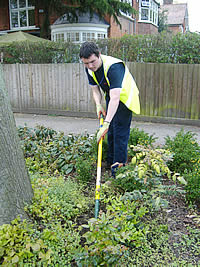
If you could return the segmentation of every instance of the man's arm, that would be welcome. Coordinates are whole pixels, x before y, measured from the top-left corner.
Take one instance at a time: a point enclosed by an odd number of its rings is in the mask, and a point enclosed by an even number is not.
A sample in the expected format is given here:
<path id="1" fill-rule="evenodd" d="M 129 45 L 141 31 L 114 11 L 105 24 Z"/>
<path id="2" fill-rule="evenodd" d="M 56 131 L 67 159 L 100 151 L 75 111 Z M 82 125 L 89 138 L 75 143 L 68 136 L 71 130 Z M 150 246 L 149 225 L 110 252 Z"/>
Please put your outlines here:
<path id="1" fill-rule="evenodd" d="M 112 120 L 117 110 L 119 104 L 120 98 L 120 94 L 121 88 L 112 88 L 114 89 L 110 90 L 110 99 L 107 110 L 107 114 L 105 120 L 106 121 L 110 123 Z"/>
<path id="2" fill-rule="evenodd" d="M 91 86 L 93 94 L 93 98 L 94 100 L 96 105 L 97 117 L 100 118 L 101 114 L 102 113 L 105 118 L 106 114 L 106 113 L 102 105 L 101 104 L 102 98 L 102 94 L 99 87 L 100 86 L 94 85 L 92 86 Z"/>
<path id="3" fill-rule="evenodd" d="M 110 100 L 108 105 L 107 114 L 102 127 L 100 129 L 97 134 L 97 142 L 98 144 L 102 137 L 103 139 L 104 137 L 108 131 L 110 123 L 114 116 L 117 110 L 119 104 L 120 98 L 120 88 L 115 88 L 111 90 L 110 91 Z"/>
<path id="4" fill-rule="evenodd" d="M 97 105 L 101 104 L 102 98 L 102 94 L 98 85 L 91 85 L 93 95 L 93 99 L 94 99 L 96 105 Z"/>

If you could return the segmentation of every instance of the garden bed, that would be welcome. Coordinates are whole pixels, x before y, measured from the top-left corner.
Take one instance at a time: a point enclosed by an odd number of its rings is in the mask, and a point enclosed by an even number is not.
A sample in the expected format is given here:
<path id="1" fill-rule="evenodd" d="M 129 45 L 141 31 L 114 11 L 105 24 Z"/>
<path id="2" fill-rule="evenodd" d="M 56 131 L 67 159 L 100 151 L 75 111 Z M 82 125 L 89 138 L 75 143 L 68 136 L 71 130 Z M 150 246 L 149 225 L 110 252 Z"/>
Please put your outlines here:
<path id="1" fill-rule="evenodd" d="M 24 209 L 29 217 L 28 221 L 15 220 L 9 225 L 0 226 L 0 265 L 5 266 L 9 265 L 18 266 L 174 266 L 198 266 L 200 262 L 200 222 L 198 186 L 193 181 L 199 180 L 199 156 L 200 150 L 191 134 L 179 132 L 174 140 L 168 139 L 166 143 L 172 149 L 153 147 L 154 137 L 136 129 L 132 129 L 129 144 L 129 163 L 118 170 L 116 179 L 111 178 L 110 172 L 105 165 L 106 141 L 103 145 L 103 156 L 100 198 L 100 210 L 98 220 L 94 217 L 97 148 L 95 136 L 65 136 L 52 130 L 41 127 L 34 129 L 24 127 L 18 129 L 34 192 L 33 202 Z"/>

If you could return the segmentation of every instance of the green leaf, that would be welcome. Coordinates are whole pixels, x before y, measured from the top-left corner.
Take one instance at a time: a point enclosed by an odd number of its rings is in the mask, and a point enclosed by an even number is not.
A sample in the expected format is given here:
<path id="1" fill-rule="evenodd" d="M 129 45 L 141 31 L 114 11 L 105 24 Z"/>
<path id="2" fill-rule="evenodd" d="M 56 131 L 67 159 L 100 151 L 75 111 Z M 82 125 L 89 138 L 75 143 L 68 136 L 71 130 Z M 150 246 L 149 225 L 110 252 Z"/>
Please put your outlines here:
<path id="1" fill-rule="evenodd" d="M 181 176 L 177 178 L 180 183 L 184 185 L 187 185 L 187 181 Z"/>
<path id="2" fill-rule="evenodd" d="M 82 228 L 89 228 L 89 226 L 85 224 L 80 226 L 84 227 Z"/>
<path id="3" fill-rule="evenodd" d="M 12 259 L 12 263 L 16 263 L 19 262 L 19 258 L 16 254 Z"/>
<path id="4" fill-rule="evenodd" d="M 36 252 L 40 250 L 40 245 L 38 244 L 32 244 L 31 246 L 34 252 Z"/>
<path id="5" fill-rule="evenodd" d="M 160 203 L 161 199 L 160 197 L 157 197 L 155 203 L 155 207 L 158 208 Z"/>

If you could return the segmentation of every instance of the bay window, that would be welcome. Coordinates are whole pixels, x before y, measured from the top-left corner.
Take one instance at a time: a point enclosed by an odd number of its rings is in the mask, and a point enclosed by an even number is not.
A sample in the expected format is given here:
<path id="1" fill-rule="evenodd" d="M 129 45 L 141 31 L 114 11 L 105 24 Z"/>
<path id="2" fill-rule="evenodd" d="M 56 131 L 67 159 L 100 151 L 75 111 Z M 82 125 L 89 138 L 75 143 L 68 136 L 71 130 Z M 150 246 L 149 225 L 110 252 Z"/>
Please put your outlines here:
<path id="1" fill-rule="evenodd" d="M 140 21 L 143 21 L 152 23 L 156 25 L 157 27 L 158 23 L 158 3 L 154 0 L 140 0 L 139 5 L 139 16 Z"/>

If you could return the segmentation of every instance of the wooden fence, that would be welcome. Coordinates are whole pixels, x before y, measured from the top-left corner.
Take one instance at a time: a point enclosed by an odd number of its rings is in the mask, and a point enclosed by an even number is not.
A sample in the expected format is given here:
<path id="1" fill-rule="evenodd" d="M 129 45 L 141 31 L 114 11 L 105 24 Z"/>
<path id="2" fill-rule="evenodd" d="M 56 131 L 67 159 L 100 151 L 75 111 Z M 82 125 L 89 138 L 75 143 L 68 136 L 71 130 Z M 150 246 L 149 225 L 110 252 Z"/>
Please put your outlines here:
<path id="1" fill-rule="evenodd" d="M 23 113 L 58 114 L 62 115 L 67 114 L 79 114 L 85 116 L 95 112 L 95 108 L 91 91 L 89 87 L 83 65 L 78 63 L 70 63 L 68 64 L 21 64 L 3 65 L 3 72 L 6 85 L 11 102 L 14 111 Z M 156 117 L 182 118 L 196 120 L 200 120 L 200 65 L 177 64 L 131 63 L 127 63 L 128 67 L 135 78 L 137 84 L 140 91 L 141 109 L 141 115 L 145 116 Z"/>

